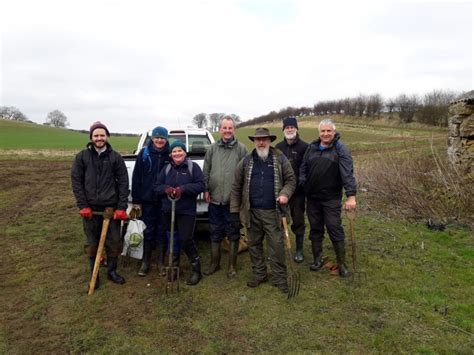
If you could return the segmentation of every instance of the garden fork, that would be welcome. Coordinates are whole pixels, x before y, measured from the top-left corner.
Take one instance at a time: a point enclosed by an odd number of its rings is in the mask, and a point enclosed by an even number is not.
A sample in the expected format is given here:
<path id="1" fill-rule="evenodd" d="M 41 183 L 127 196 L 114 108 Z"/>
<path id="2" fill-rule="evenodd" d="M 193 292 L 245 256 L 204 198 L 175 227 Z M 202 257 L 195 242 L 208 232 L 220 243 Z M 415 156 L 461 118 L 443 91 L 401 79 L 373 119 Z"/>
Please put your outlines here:
<path id="1" fill-rule="evenodd" d="M 287 298 L 289 299 L 297 296 L 299 292 L 300 286 L 300 272 L 295 270 L 294 261 L 291 251 L 291 245 L 288 228 L 288 224 L 286 215 L 286 212 L 280 204 L 280 210 L 282 217 L 282 221 L 284 232 L 284 239 L 285 249 L 287 253 L 289 260 L 288 287 L 289 289 Z"/>
<path id="2" fill-rule="evenodd" d="M 346 210 L 346 215 L 349 221 L 350 233 L 351 237 L 352 255 L 352 261 L 353 271 L 351 275 L 354 282 L 354 280 L 358 279 L 358 280 L 362 279 L 366 280 L 367 276 L 365 272 L 363 272 L 357 271 L 357 266 L 356 268 L 357 263 L 356 244 L 355 233 L 354 229 L 356 214 L 355 210 Z"/>
<path id="3" fill-rule="evenodd" d="M 171 202 L 171 223 L 170 232 L 169 255 L 169 261 L 168 265 L 164 269 L 164 274 L 166 286 L 165 287 L 165 292 L 166 294 L 175 292 L 179 293 L 179 281 L 180 271 L 179 266 L 173 266 L 174 242 L 174 235 L 175 217 L 175 213 L 177 198 L 167 197 Z"/>

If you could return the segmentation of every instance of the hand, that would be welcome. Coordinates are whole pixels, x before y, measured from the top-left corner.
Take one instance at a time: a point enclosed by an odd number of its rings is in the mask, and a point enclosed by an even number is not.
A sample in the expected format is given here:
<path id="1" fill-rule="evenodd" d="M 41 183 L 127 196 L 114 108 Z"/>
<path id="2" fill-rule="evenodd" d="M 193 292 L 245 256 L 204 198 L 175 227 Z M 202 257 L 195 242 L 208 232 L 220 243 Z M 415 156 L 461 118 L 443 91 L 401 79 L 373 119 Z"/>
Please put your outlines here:
<path id="1" fill-rule="evenodd" d="M 173 188 L 169 186 L 164 190 L 165 194 L 166 194 L 171 197 L 174 197 L 172 196 L 174 193 L 174 188 Z"/>
<path id="2" fill-rule="evenodd" d="M 174 190 L 174 197 L 175 199 L 179 199 L 184 191 L 182 187 L 176 187 Z"/>
<path id="3" fill-rule="evenodd" d="M 206 203 L 210 203 L 211 199 L 211 196 L 209 192 L 207 191 L 205 192 L 204 193 L 204 199 Z"/>
<path id="4" fill-rule="evenodd" d="M 277 203 L 281 204 L 282 205 L 286 205 L 288 202 L 288 197 L 285 195 L 279 195 L 277 199 Z"/>
<path id="5" fill-rule="evenodd" d="M 115 210 L 113 217 L 114 220 L 127 220 L 128 218 L 128 216 L 125 210 Z"/>
<path id="6" fill-rule="evenodd" d="M 132 204 L 132 209 L 135 209 L 140 211 L 141 209 L 141 204 Z"/>
<path id="7" fill-rule="evenodd" d="M 84 208 L 80 209 L 80 215 L 84 218 L 86 218 L 91 219 L 93 215 L 92 209 L 88 207 L 86 208 Z"/>
<path id="8" fill-rule="evenodd" d="M 240 214 L 238 213 L 231 213 L 231 221 L 232 225 L 234 228 L 235 229 L 240 231 L 240 230 L 242 226 L 240 220 Z"/>
<path id="9" fill-rule="evenodd" d="M 356 201 L 355 196 L 349 196 L 346 201 L 343 207 L 345 211 L 351 211 L 356 209 Z"/>

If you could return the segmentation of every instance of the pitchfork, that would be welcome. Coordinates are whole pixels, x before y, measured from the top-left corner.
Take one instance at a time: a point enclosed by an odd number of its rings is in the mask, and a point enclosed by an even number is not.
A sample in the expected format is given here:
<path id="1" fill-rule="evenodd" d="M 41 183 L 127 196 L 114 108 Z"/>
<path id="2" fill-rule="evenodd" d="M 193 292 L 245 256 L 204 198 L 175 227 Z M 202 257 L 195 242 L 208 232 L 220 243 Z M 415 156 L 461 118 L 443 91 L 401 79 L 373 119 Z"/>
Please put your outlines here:
<path id="1" fill-rule="evenodd" d="M 291 245 L 288 228 L 287 216 L 287 212 L 283 206 L 279 205 L 284 231 L 285 241 L 284 239 L 285 248 L 288 257 L 290 261 L 289 262 L 288 284 L 289 290 L 287 299 L 289 299 L 297 296 L 299 292 L 300 286 L 300 272 L 295 270 L 294 261 L 291 251 Z"/>
<path id="2" fill-rule="evenodd" d="M 349 221 L 350 232 L 351 236 L 352 256 L 352 263 L 353 269 L 352 276 L 351 274 L 353 281 L 358 278 L 358 280 L 362 279 L 366 280 L 367 276 L 365 272 L 361 272 L 357 271 L 357 267 L 356 266 L 357 262 L 356 251 L 356 241 L 354 228 L 355 222 L 356 214 L 355 210 L 346 210 L 346 215 Z"/>
<path id="3" fill-rule="evenodd" d="M 164 268 L 164 272 L 166 279 L 166 285 L 165 290 L 166 294 L 174 292 L 179 292 L 179 277 L 180 271 L 179 266 L 173 266 L 174 242 L 174 237 L 175 215 L 176 203 L 179 198 L 173 198 L 169 196 L 167 197 L 171 202 L 171 221 L 170 232 L 169 255 L 169 264 Z"/>

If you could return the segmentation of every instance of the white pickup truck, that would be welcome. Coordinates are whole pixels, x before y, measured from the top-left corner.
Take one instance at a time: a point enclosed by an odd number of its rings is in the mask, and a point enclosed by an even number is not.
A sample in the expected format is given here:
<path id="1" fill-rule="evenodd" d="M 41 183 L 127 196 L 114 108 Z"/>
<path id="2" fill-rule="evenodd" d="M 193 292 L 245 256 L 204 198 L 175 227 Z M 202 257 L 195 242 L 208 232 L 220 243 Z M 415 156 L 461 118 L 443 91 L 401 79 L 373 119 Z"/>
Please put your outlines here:
<path id="1" fill-rule="evenodd" d="M 189 128 L 184 129 L 175 129 L 169 131 L 169 142 L 170 144 L 177 140 L 179 140 L 185 144 L 187 149 L 188 157 L 198 164 L 202 169 L 203 167 L 204 157 L 207 150 L 212 143 L 214 143 L 214 139 L 211 133 L 205 129 Z M 146 146 L 151 138 L 151 130 L 142 134 L 133 155 L 123 155 L 128 172 L 130 184 L 130 192 L 131 190 L 133 169 L 138 154 L 143 147 Z M 197 208 L 197 222 L 206 222 L 208 218 L 208 205 L 203 198 L 203 194 L 198 195 Z M 131 204 L 131 194 L 129 197 L 129 204 Z"/>

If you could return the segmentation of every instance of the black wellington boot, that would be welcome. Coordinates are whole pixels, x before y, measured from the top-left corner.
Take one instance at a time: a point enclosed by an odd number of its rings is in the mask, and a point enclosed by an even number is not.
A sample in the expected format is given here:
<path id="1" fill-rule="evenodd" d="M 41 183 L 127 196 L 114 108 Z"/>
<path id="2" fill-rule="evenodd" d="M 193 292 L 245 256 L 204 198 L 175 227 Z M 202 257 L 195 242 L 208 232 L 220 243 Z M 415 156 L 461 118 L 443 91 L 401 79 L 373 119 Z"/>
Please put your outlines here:
<path id="1" fill-rule="evenodd" d="M 220 270 L 221 248 L 221 243 L 217 243 L 213 242 L 211 244 L 211 263 L 209 267 L 205 272 L 204 270 L 204 275 L 211 275 L 217 271 Z"/>
<path id="2" fill-rule="evenodd" d="M 143 253 L 143 257 L 141 266 L 138 272 L 139 277 L 140 276 L 146 276 L 149 271 L 151 262 L 152 250 L 152 246 L 150 242 L 145 241 L 143 247 L 144 248 Z"/>
<path id="3" fill-rule="evenodd" d="M 194 285 L 198 284 L 202 277 L 201 270 L 201 265 L 199 257 L 198 257 L 191 261 L 190 262 L 192 270 L 192 274 L 190 276 L 186 281 L 187 286 L 188 285 Z"/>
<path id="4" fill-rule="evenodd" d="M 236 270 L 236 264 L 239 246 L 239 240 L 234 240 L 236 241 L 230 241 L 229 250 L 229 261 L 227 277 L 230 279 L 234 278 L 237 275 Z"/>
<path id="5" fill-rule="evenodd" d="M 322 252 L 322 240 L 311 240 L 313 257 L 314 257 L 314 262 L 310 266 L 310 270 L 313 271 L 318 271 L 323 267 Z"/>
<path id="6" fill-rule="evenodd" d="M 300 263 L 304 261 L 303 249 L 304 241 L 304 235 L 297 234 L 295 240 L 296 238 L 296 252 L 294 257 L 294 261 L 298 263 Z"/>
<path id="7" fill-rule="evenodd" d="M 346 242 L 343 241 L 339 242 L 333 243 L 333 245 L 336 255 L 339 272 L 339 276 L 343 277 L 347 277 L 349 276 L 349 272 L 345 263 L 345 243 Z"/>
<path id="8" fill-rule="evenodd" d="M 89 257 L 90 275 L 92 276 L 93 271 L 95 262 L 95 257 Z M 97 275 L 95 287 L 94 289 L 96 290 L 97 289 L 101 286 L 100 285 L 99 272 Z M 91 283 L 88 283 L 87 287 L 87 291 L 88 291 L 89 285 Z"/>
<path id="9" fill-rule="evenodd" d="M 110 280 L 117 284 L 123 284 L 125 283 L 125 279 L 116 272 L 117 266 L 117 262 L 118 258 L 116 257 L 108 257 L 108 273 L 107 273 L 109 280 Z"/>

